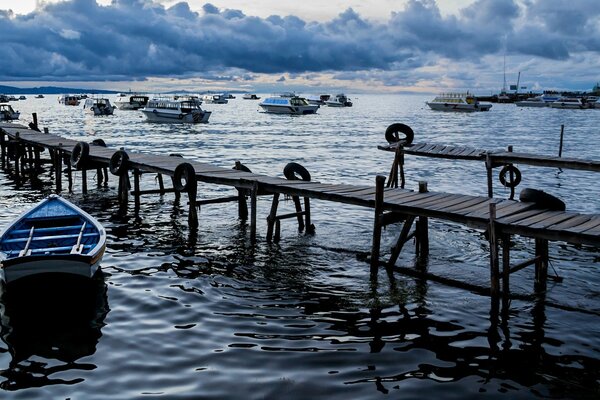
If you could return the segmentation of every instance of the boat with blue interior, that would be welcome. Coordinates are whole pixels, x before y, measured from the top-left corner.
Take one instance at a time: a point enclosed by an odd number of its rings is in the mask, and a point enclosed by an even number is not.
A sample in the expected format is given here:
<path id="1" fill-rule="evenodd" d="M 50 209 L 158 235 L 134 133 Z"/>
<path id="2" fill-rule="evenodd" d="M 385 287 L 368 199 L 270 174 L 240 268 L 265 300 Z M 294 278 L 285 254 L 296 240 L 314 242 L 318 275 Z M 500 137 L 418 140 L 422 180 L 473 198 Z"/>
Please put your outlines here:
<path id="1" fill-rule="evenodd" d="M 269 113 L 298 115 L 315 114 L 319 107 L 319 105 L 310 104 L 305 98 L 296 96 L 294 97 L 270 97 L 262 101 L 259 105 L 265 112 Z"/>
<path id="2" fill-rule="evenodd" d="M 207 123 L 212 112 L 204 110 L 200 107 L 200 102 L 195 100 L 176 100 L 169 98 L 157 98 L 148 101 L 145 107 L 139 110 L 146 116 L 147 121 L 154 122 L 189 123 Z"/>
<path id="3" fill-rule="evenodd" d="M 64 273 L 92 277 L 97 271 L 106 246 L 106 232 L 99 222 L 80 208 L 58 195 L 51 195 L 13 221 L 0 235 L 0 280 L 9 283 L 28 276 L 53 273 Z"/>
<path id="4" fill-rule="evenodd" d="M 480 103 L 476 97 L 468 92 L 464 93 L 442 93 L 435 97 L 433 101 L 425 103 L 433 110 L 442 111 L 469 112 L 482 111 L 487 111 L 492 107 L 492 103 Z"/>

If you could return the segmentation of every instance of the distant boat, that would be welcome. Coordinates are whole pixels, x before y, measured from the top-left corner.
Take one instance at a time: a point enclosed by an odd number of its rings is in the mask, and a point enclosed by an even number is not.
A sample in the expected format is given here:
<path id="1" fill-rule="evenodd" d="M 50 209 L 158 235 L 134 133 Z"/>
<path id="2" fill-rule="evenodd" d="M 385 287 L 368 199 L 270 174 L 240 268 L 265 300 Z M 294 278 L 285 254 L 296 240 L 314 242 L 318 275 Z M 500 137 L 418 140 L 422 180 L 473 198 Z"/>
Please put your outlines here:
<path id="1" fill-rule="evenodd" d="M 329 99 L 325 101 L 325 105 L 329 107 L 350 107 L 354 104 L 349 100 L 348 99 L 346 95 L 342 94 L 336 94 L 333 99 Z"/>
<path id="2" fill-rule="evenodd" d="M 36 98 L 44 98 L 44 95 L 42 94 L 38 94 L 38 95 L 34 97 Z"/>
<path id="3" fill-rule="evenodd" d="M 549 106 L 553 108 L 566 109 L 583 109 L 590 108 L 588 104 L 582 101 L 582 99 L 573 97 L 561 97 Z"/>
<path id="4" fill-rule="evenodd" d="M 311 114 L 315 114 L 319 107 L 319 105 L 315 105 L 309 104 L 307 100 L 303 98 L 295 96 L 296 97 L 271 97 L 262 101 L 259 105 L 266 113 L 287 114 L 300 115 Z"/>
<path id="5" fill-rule="evenodd" d="M 97 271 L 106 246 L 106 233 L 101 224 L 87 213 L 60 196 L 50 195 L 11 223 L 0 236 L 0 279 L 8 283 L 28 276 L 49 273 L 64 273 L 92 277 Z"/>
<path id="6" fill-rule="evenodd" d="M 310 95 L 306 97 L 307 101 L 311 104 L 321 105 L 325 105 L 325 102 L 329 100 L 331 96 L 327 94 L 322 94 L 320 95 Z"/>
<path id="7" fill-rule="evenodd" d="M 430 102 L 425 102 L 432 110 L 445 111 L 467 112 L 484 111 L 488 111 L 492 106 L 492 104 L 486 103 L 480 103 L 475 96 L 472 95 L 468 93 L 448 93 L 440 94 Z"/>
<path id="8" fill-rule="evenodd" d="M 80 104 L 80 99 L 78 96 L 72 95 L 61 95 L 58 100 L 60 104 L 62 104 L 72 106 L 76 106 Z"/>
<path id="9" fill-rule="evenodd" d="M 221 94 L 207 94 L 202 97 L 202 100 L 207 104 L 226 104 L 229 102 L 228 101 L 225 95 Z"/>
<path id="10" fill-rule="evenodd" d="M 548 96 L 550 97 L 545 97 L 544 95 L 540 95 L 523 100 L 515 102 L 515 105 L 521 107 L 550 107 L 551 103 L 558 99 L 558 97 Z"/>
<path id="11" fill-rule="evenodd" d="M 20 115 L 20 112 L 14 110 L 11 105 L 7 104 L 0 104 L 0 121 L 7 121 L 18 120 Z"/>
<path id="12" fill-rule="evenodd" d="M 114 111 L 116 107 L 111 104 L 108 98 L 89 98 L 85 101 L 83 109 L 90 113 L 96 116 L 100 116 L 105 115 L 103 116 L 113 115 Z"/>
<path id="13" fill-rule="evenodd" d="M 19 95 L 19 100 L 26 100 L 27 99 L 26 96 L 22 95 L 20 97 Z"/>
<path id="14" fill-rule="evenodd" d="M 137 110 L 141 108 L 146 107 L 145 106 L 149 100 L 149 96 L 134 94 L 136 95 L 124 96 L 119 96 L 114 102 L 117 107 L 121 110 Z"/>
<path id="15" fill-rule="evenodd" d="M 149 122 L 193 123 L 207 123 L 211 114 L 210 111 L 202 110 L 198 101 L 192 100 L 180 100 L 157 98 L 148 101 L 147 105 L 140 110 L 146 117 Z"/>
<path id="16" fill-rule="evenodd" d="M 255 94 L 249 93 L 247 93 L 243 95 L 243 99 L 248 100 L 257 100 L 261 98 Z"/>

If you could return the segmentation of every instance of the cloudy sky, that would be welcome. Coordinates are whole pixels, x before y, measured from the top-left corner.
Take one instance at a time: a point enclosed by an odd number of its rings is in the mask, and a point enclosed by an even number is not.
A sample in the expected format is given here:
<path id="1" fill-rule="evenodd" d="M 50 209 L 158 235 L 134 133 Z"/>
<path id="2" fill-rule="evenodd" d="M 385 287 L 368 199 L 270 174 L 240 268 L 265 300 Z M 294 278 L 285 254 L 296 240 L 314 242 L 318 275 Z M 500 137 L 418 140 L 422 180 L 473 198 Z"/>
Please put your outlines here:
<path id="1" fill-rule="evenodd" d="M 261 0 L 174 1 L 170 0 L 0 0 L 0 35 L 2 39 L 0 84 L 25 87 L 46 85 L 155 91 L 171 89 L 271 91 L 275 89 L 325 91 L 341 89 L 347 92 L 437 92 L 447 90 L 470 90 L 480 94 L 496 93 L 502 88 L 506 71 L 507 85 L 514 84 L 521 72 L 520 85 L 532 90 L 555 89 L 589 90 L 600 78 L 600 0 Z"/>

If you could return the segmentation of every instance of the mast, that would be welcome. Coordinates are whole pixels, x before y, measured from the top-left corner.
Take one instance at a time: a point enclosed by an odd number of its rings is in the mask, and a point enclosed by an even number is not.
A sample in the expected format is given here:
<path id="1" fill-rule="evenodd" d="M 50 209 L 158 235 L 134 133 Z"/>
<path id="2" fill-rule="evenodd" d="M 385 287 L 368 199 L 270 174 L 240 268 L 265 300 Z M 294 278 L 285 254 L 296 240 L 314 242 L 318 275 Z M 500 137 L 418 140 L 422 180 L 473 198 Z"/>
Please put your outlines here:
<path id="1" fill-rule="evenodd" d="M 503 84 L 502 93 L 506 93 L 507 89 L 506 91 L 506 51 L 504 54 L 503 71 L 504 76 L 503 80 Z"/>

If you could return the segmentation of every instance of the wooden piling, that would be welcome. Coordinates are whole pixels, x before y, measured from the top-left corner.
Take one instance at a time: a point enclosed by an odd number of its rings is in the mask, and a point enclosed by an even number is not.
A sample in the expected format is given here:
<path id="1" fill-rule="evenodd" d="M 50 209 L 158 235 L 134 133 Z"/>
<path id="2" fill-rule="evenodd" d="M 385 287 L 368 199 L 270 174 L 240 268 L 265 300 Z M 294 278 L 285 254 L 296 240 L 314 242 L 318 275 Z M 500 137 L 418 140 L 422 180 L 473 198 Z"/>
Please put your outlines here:
<path id="1" fill-rule="evenodd" d="M 419 216 L 416 225 L 416 243 L 417 255 L 421 264 L 429 255 L 429 245 L 428 222 L 428 218 L 423 216 Z M 427 183 L 426 181 L 419 181 L 419 193 L 424 193 L 428 192 Z"/>
<path id="2" fill-rule="evenodd" d="M 500 237 L 502 245 L 502 293 L 503 307 L 505 310 L 508 306 L 508 303 L 510 292 L 510 235 L 506 233 L 502 233 Z"/>
<path id="3" fill-rule="evenodd" d="M 59 143 L 54 155 L 55 178 L 56 186 L 56 192 L 59 193 L 62 191 L 62 172 L 63 156 L 62 143 Z"/>
<path id="4" fill-rule="evenodd" d="M 562 157 L 563 144 L 564 132 L 564 124 L 561 124 L 560 137 L 559 151 L 558 156 L 561 157 Z"/>
<path id="5" fill-rule="evenodd" d="M 376 179 L 375 207 L 374 214 L 374 224 L 372 240 L 372 244 L 370 266 L 371 278 L 375 280 L 378 272 L 382 228 L 381 217 L 383 208 L 384 194 L 384 189 L 385 177 L 378 175 Z"/>
<path id="6" fill-rule="evenodd" d="M 252 186 L 251 193 L 251 234 L 250 239 L 252 244 L 256 243 L 257 218 L 257 204 L 258 186 L 258 182 L 254 181 Z"/>
<path id="7" fill-rule="evenodd" d="M 163 179 L 162 174 L 158 173 L 156 177 L 157 180 L 159 185 L 159 193 L 161 196 L 165 194 L 165 190 L 164 183 Z"/>
<path id="8" fill-rule="evenodd" d="M 268 243 L 272 242 L 274 229 L 276 222 L 279 222 L 276 217 L 277 217 L 277 212 L 279 201 L 280 194 L 278 193 L 273 194 L 273 198 L 270 212 L 267 218 L 267 235 L 266 239 Z"/>
<path id="9" fill-rule="evenodd" d="M 535 279 L 534 288 L 536 292 L 544 292 L 547 287 L 547 283 L 548 255 L 548 239 L 535 238 L 535 252 L 536 256 L 535 267 Z"/>
<path id="10" fill-rule="evenodd" d="M 489 151 L 486 155 L 485 165 L 486 169 L 487 177 L 488 197 L 493 199 L 493 163 L 490 152 L 489 154 Z"/>
<path id="11" fill-rule="evenodd" d="M 304 209 L 305 223 L 306 231 L 304 232 L 308 235 L 309 234 L 314 234 L 315 232 L 315 228 L 311 221 L 310 200 L 310 198 L 306 197 L 304 197 L 304 201 L 305 211 Z"/>
<path id="12" fill-rule="evenodd" d="M 195 178 L 195 172 L 194 174 L 194 178 L 189 180 L 187 183 L 188 186 L 187 189 L 189 204 L 189 208 L 188 221 L 189 227 L 194 229 L 199 226 L 198 219 L 198 210 L 196 202 L 197 198 L 197 181 Z"/>
<path id="13" fill-rule="evenodd" d="M 495 219 L 496 221 L 496 203 L 492 201 L 489 204 L 489 225 L 488 229 L 490 248 L 490 286 L 492 298 L 497 298 L 499 295 L 499 284 L 500 286 L 499 277 L 499 253 Z"/>
<path id="14" fill-rule="evenodd" d="M 134 202 L 136 210 L 139 210 L 140 206 L 140 177 L 141 173 L 138 169 L 134 169 L 133 171 L 134 179 Z"/>

